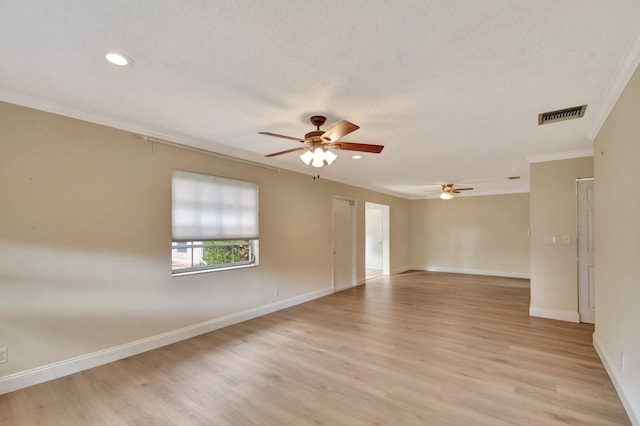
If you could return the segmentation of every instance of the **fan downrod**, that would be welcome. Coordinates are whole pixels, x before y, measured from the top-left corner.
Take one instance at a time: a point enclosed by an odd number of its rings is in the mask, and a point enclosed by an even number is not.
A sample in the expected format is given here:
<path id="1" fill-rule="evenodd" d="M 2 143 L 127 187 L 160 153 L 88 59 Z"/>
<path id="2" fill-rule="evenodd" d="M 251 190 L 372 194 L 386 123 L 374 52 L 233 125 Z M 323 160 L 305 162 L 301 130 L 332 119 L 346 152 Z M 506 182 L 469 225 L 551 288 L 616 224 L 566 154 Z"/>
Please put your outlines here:
<path id="1" fill-rule="evenodd" d="M 310 120 L 313 125 L 317 127 L 317 130 L 320 130 L 320 126 L 322 126 L 325 122 L 326 121 L 326 117 L 324 116 L 316 115 L 311 117 L 310 116 Z"/>

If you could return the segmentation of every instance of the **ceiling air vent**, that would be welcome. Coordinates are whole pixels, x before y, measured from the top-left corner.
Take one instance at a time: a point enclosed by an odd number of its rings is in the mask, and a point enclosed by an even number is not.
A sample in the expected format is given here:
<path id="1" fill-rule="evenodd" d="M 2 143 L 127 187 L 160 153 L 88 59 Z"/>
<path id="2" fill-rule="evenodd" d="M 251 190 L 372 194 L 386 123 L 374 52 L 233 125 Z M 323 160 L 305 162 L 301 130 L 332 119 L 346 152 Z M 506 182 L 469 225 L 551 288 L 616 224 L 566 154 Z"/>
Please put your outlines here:
<path id="1" fill-rule="evenodd" d="M 559 110 L 548 112 L 538 114 L 538 123 L 539 125 L 551 123 L 566 120 L 572 119 L 579 118 L 583 116 L 586 109 L 587 105 L 584 105 L 575 107 Z"/>

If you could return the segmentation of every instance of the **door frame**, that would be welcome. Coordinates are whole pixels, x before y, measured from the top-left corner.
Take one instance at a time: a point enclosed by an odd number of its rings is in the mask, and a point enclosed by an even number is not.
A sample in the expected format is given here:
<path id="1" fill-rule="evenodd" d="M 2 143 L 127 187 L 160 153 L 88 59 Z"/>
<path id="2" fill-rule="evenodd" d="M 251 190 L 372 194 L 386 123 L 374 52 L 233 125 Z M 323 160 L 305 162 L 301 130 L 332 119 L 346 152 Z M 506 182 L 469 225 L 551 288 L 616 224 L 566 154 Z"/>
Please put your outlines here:
<path id="1" fill-rule="evenodd" d="M 372 205 L 381 208 L 382 212 L 382 275 L 386 276 L 390 276 L 390 206 L 388 205 L 371 202 L 366 201 L 365 204 L 365 211 L 368 205 Z M 366 266 L 367 244 L 366 238 L 367 232 L 365 232 L 365 264 Z M 365 212 L 365 231 L 367 228 L 368 224 L 366 220 L 366 210 Z"/>
<path id="2" fill-rule="evenodd" d="M 352 258 L 351 267 L 351 288 L 357 285 L 356 275 L 357 255 L 357 199 L 344 196 L 333 195 L 332 200 L 332 227 L 331 240 L 332 256 L 331 254 L 332 264 L 332 292 L 340 291 L 345 289 L 336 290 L 336 278 L 335 255 L 336 251 L 335 224 L 335 200 L 349 201 L 351 208 L 351 246 Z"/>

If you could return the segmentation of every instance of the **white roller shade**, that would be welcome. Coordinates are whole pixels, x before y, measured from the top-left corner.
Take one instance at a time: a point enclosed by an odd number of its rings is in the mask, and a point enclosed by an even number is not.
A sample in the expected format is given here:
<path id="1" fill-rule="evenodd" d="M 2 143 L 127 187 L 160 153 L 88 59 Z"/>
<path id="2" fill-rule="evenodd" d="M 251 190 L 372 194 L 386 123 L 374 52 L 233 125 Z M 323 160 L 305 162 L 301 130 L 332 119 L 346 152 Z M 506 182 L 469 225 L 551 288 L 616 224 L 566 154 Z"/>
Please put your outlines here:
<path id="1" fill-rule="evenodd" d="M 258 239 L 258 186 L 254 183 L 238 180 L 189 172 L 178 170 L 172 170 L 172 237 L 174 241 L 197 241 L 221 239 L 229 240 L 238 239 Z"/>

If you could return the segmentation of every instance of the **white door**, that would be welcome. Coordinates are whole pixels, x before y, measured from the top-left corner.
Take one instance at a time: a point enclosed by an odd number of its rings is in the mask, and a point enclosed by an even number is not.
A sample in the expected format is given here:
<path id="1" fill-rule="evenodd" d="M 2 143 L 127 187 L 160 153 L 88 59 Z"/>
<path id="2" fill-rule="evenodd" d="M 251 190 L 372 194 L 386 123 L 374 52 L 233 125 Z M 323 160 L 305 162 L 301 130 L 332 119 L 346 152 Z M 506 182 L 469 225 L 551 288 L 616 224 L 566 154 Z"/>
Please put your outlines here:
<path id="1" fill-rule="evenodd" d="M 594 190 L 593 179 L 578 181 L 578 277 L 579 309 L 580 322 L 595 323 L 595 293 L 594 260 Z"/>
<path id="2" fill-rule="evenodd" d="M 353 287 L 355 282 L 355 201 L 336 197 L 333 201 L 333 283 L 334 291 L 338 291 Z"/>

